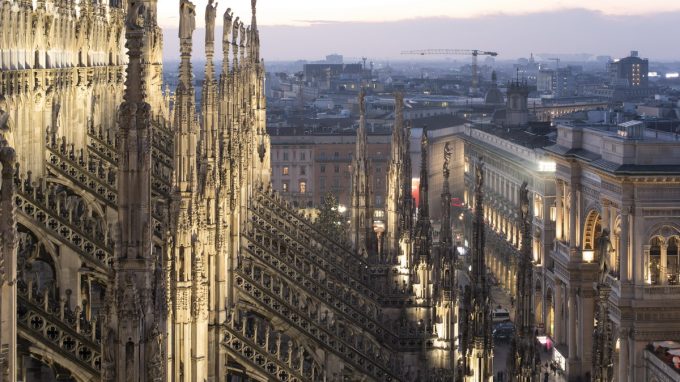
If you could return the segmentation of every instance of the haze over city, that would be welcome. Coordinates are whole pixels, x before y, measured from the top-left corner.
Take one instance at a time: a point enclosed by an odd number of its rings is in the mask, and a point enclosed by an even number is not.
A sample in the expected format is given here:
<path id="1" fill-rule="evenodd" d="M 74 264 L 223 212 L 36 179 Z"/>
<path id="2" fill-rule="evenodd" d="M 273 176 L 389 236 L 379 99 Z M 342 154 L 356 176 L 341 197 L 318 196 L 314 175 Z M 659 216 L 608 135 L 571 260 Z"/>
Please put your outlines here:
<path id="1" fill-rule="evenodd" d="M 403 59 L 399 52 L 406 49 L 449 48 L 478 48 L 499 51 L 499 60 L 527 57 L 531 53 L 570 54 L 587 53 L 619 56 L 637 48 L 643 56 L 658 60 L 671 61 L 680 59 L 680 53 L 667 49 L 676 43 L 676 36 L 680 35 L 680 2 L 660 0 L 642 2 L 630 1 L 519 1 L 497 0 L 478 2 L 457 2 L 437 0 L 420 1 L 417 6 L 406 0 L 348 1 L 310 1 L 304 0 L 282 1 L 263 0 L 258 18 L 262 39 L 262 55 L 266 61 L 317 59 L 335 51 L 348 57 L 360 57 L 368 55 L 373 59 Z M 179 51 L 176 26 L 177 20 L 176 0 L 172 0 L 159 9 L 160 23 L 165 28 L 165 60 L 176 60 Z M 228 5 L 249 24 L 249 1 L 219 2 L 217 23 L 221 24 L 222 15 Z M 197 6 L 197 30 L 194 36 L 196 57 L 201 57 L 203 33 L 204 6 Z M 648 44 L 650 36 L 654 36 L 655 44 Z"/>

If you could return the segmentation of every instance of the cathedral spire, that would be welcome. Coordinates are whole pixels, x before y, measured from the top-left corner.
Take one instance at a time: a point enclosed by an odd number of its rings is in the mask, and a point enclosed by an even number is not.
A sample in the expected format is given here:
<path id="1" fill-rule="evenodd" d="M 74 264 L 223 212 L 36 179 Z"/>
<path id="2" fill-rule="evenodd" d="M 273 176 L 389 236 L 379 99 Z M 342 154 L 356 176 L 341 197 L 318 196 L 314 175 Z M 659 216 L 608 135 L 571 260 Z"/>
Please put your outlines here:
<path id="1" fill-rule="evenodd" d="M 533 289 L 532 284 L 533 278 L 532 243 L 532 218 L 530 213 L 529 192 L 527 182 L 523 182 L 519 193 L 520 197 L 519 222 L 522 228 L 522 235 L 520 256 L 518 270 L 516 277 L 516 293 L 517 299 L 515 321 L 517 329 L 516 334 L 512 341 L 511 346 L 513 356 L 508 359 L 508 370 L 512 381 L 519 382 L 535 382 L 539 376 L 539 371 L 537 367 L 540 363 L 540 358 L 536 345 L 534 320 L 533 295 Z"/>
<path id="2" fill-rule="evenodd" d="M 450 169 L 449 170 L 451 155 L 451 150 L 449 142 L 446 142 L 444 150 L 443 179 L 442 195 L 441 193 L 442 211 L 441 228 L 440 241 L 445 248 L 450 249 L 452 244 L 451 225 L 451 198 L 449 181 Z"/>
<path id="3" fill-rule="evenodd" d="M 423 130 L 421 141 L 421 159 L 420 180 L 419 195 L 420 201 L 419 206 L 419 215 L 424 219 L 429 219 L 429 203 L 428 190 L 429 192 L 428 180 L 427 155 L 428 157 L 429 140 L 427 134 L 427 130 L 426 126 Z"/>
<path id="4" fill-rule="evenodd" d="M 406 144 L 406 134 L 404 126 L 404 118 L 403 114 L 404 100 L 403 93 L 397 92 L 395 95 L 395 118 L 394 127 L 392 133 L 390 162 L 387 174 L 387 189 L 386 208 L 387 212 L 386 239 L 386 244 L 387 254 L 392 257 L 398 255 L 400 232 L 399 216 L 400 212 L 400 207 L 403 203 L 401 197 L 403 193 L 402 187 L 405 175 L 405 157 L 409 155 Z M 410 173 L 408 177 L 410 180 Z"/>
<path id="5" fill-rule="evenodd" d="M 165 321 L 165 307 L 160 306 L 162 300 L 153 297 L 164 290 L 163 280 L 156 270 L 162 264 L 153 251 L 151 208 L 151 106 L 147 103 L 144 92 L 143 57 L 149 48 L 145 23 L 149 18 L 150 4 L 155 6 L 155 1 L 132 0 L 129 4 L 126 22 L 126 36 L 129 59 L 125 95 L 118 116 L 119 130 L 118 134 L 121 164 L 118 168 L 118 218 L 112 287 L 107 295 L 107 319 L 102 338 L 102 380 L 106 382 L 137 380 L 155 381 L 164 379 L 165 370 L 161 329 Z"/>
<path id="6" fill-rule="evenodd" d="M 424 127 L 421 140 L 421 158 L 420 181 L 419 194 L 418 217 L 416 225 L 415 240 L 415 251 L 416 261 L 429 263 L 432 240 L 432 235 L 431 224 L 429 215 L 428 178 L 429 177 L 427 160 L 429 145 L 429 141 L 426 128 Z"/>
<path id="7" fill-rule="evenodd" d="M 493 343 L 491 333 L 491 313 L 489 303 L 489 289 L 486 277 L 486 268 L 484 248 L 485 242 L 485 231 L 483 206 L 484 168 L 483 161 L 480 157 L 476 165 L 475 180 L 474 214 L 470 280 L 471 284 L 469 290 L 466 290 L 465 303 L 466 312 L 469 322 L 465 327 L 464 340 L 465 345 L 463 351 L 465 356 L 464 360 L 465 374 L 472 377 L 471 381 L 481 382 L 485 381 L 490 382 L 493 378 Z"/>
<path id="8" fill-rule="evenodd" d="M 250 36 L 248 37 L 248 41 L 250 50 L 249 55 L 250 53 L 251 62 L 256 63 L 260 62 L 259 41 L 259 32 L 257 24 L 257 17 L 256 13 L 257 9 L 257 0 L 251 0 L 252 18 L 250 28 Z"/>
<path id="9" fill-rule="evenodd" d="M 365 116 L 366 112 L 365 105 L 365 91 L 363 88 L 358 97 L 360 113 L 359 126 L 357 130 L 355 153 L 352 168 L 352 202 L 351 239 L 356 251 L 368 257 L 371 247 L 370 243 L 372 228 L 372 211 L 370 207 L 371 194 L 369 180 L 369 166 L 367 156 L 367 137 Z"/>
<path id="10" fill-rule="evenodd" d="M 217 127 L 218 123 L 217 106 L 217 83 L 215 79 L 213 62 L 214 48 L 215 21 L 216 17 L 216 5 L 213 5 L 213 0 L 209 0 L 205 12 L 205 26 L 206 30 L 205 47 L 206 56 L 205 77 L 202 89 L 202 111 L 203 121 L 200 140 L 201 142 L 201 157 L 202 165 L 210 168 L 201 169 L 201 173 L 204 174 L 208 171 L 216 168 L 217 156 L 219 142 L 218 141 Z M 210 177 L 215 177 L 211 173 Z"/>

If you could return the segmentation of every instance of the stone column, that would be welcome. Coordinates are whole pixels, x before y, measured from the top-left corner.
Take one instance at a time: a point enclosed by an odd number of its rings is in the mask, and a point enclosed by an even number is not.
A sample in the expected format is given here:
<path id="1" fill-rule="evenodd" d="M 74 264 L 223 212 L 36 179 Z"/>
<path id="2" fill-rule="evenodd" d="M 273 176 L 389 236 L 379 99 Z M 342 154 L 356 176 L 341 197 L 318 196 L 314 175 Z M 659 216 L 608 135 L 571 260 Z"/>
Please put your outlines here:
<path id="1" fill-rule="evenodd" d="M 620 328 L 619 333 L 619 350 L 618 373 L 618 382 L 627 382 L 629 373 L 629 353 L 628 328 Z"/>
<path id="2" fill-rule="evenodd" d="M 562 284 L 560 280 L 555 280 L 554 295 L 554 311 L 553 315 L 554 319 L 554 331 L 553 335 L 556 343 L 565 343 L 563 336 L 563 330 L 562 330 L 564 319 L 563 321 L 562 308 Z"/>
<path id="3" fill-rule="evenodd" d="M 629 210 L 627 206 L 623 206 L 621 209 L 621 231 L 619 241 L 620 274 L 620 278 L 621 282 L 629 282 L 629 253 L 628 249 L 629 237 Z"/>
<path id="4" fill-rule="evenodd" d="M 597 309 L 595 301 L 596 293 L 593 289 L 588 288 L 587 290 L 581 290 L 579 309 L 581 318 L 579 321 L 579 344 L 578 348 L 579 357 L 582 362 L 582 371 L 589 370 L 592 364 L 593 350 L 593 339 L 594 327 L 595 309 Z"/>
<path id="5" fill-rule="evenodd" d="M 651 247 L 650 245 L 646 245 L 644 246 L 643 247 L 643 260 L 642 258 L 643 266 L 643 276 L 642 274 L 643 283 L 647 283 L 647 280 L 651 280 L 651 272 L 650 251 Z"/>
<path id="6" fill-rule="evenodd" d="M 570 363 L 574 361 L 577 357 L 577 339 L 576 324 L 576 320 L 578 313 L 575 308 L 576 302 L 576 290 L 570 288 L 568 292 L 568 347 L 569 355 L 568 355 Z"/>
<path id="7" fill-rule="evenodd" d="M 667 257 L 668 243 L 665 242 L 660 244 L 660 262 L 659 285 L 666 285 L 668 281 L 667 273 L 668 261 Z"/>
<path id="8" fill-rule="evenodd" d="M 570 248 L 575 248 L 577 245 L 577 232 L 576 228 L 577 222 L 576 220 L 579 208 L 578 207 L 577 191 L 577 187 L 576 183 L 572 180 L 570 187 L 570 199 L 569 222 L 569 242 Z"/>
<path id="9" fill-rule="evenodd" d="M 564 205 L 563 200 L 563 181 L 558 179 L 556 182 L 556 197 L 555 201 L 556 205 L 556 240 L 564 241 L 563 226 Z"/>

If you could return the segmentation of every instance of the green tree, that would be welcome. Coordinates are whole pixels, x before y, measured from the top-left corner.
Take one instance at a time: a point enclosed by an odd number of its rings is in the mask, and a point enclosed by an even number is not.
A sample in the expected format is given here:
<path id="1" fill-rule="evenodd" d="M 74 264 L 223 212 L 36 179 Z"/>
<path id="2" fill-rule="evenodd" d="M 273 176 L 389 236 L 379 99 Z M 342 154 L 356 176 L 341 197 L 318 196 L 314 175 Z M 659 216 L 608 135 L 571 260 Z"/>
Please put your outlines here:
<path id="1" fill-rule="evenodd" d="M 319 213 L 317 218 L 314 223 L 317 228 L 335 239 L 344 240 L 348 234 L 346 220 L 344 216 L 339 210 L 339 204 L 335 195 L 329 192 L 325 194 L 324 198 L 319 208 Z"/>

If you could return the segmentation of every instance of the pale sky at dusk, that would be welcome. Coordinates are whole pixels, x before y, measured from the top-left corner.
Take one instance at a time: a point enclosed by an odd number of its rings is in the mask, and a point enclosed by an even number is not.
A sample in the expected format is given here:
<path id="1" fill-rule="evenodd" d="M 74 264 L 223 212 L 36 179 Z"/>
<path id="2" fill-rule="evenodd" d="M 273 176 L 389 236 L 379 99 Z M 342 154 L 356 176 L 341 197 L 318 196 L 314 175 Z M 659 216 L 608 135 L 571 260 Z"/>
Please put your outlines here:
<path id="1" fill-rule="evenodd" d="M 679 60 L 680 53 L 675 49 L 680 31 L 680 0 L 385 0 L 258 0 L 258 23 L 261 31 L 262 55 L 266 61 L 307 59 L 318 60 L 331 53 L 338 53 L 353 58 L 367 56 L 373 59 L 405 59 L 399 54 L 402 50 L 436 48 L 480 49 L 500 52 L 500 60 L 528 57 L 530 53 L 610 55 L 623 58 L 632 50 L 639 50 L 643 57 L 664 60 Z M 177 33 L 179 0 L 159 0 L 159 21 L 165 32 L 165 60 L 177 60 L 179 53 Z M 250 0 L 220 0 L 218 6 L 216 41 L 220 41 L 222 16 L 228 6 L 249 25 L 250 21 Z M 197 11 L 197 30 L 194 36 L 194 57 L 199 60 L 203 53 L 204 11 L 208 0 L 195 0 Z"/>
<path id="2" fill-rule="evenodd" d="M 310 22 L 321 21 L 390 21 L 424 17 L 448 17 L 463 18 L 502 13 L 511 14 L 520 14 L 562 9 L 585 9 L 602 12 L 609 15 L 624 15 L 657 13 L 680 10 L 680 1 L 676 0 L 490 0 L 308 0 L 258 0 L 258 22 L 264 25 L 304 25 Z M 159 20 L 162 26 L 176 26 L 179 0 L 159 0 Z M 221 24 L 221 16 L 227 7 L 231 7 L 237 16 L 250 20 L 250 0 L 219 0 L 218 13 L 218 24 Z M 198 9 L 197 26 L 203 26 L 203 13 L 208 0 L 194 0 Z"/>

